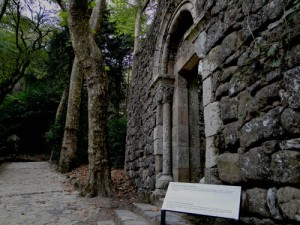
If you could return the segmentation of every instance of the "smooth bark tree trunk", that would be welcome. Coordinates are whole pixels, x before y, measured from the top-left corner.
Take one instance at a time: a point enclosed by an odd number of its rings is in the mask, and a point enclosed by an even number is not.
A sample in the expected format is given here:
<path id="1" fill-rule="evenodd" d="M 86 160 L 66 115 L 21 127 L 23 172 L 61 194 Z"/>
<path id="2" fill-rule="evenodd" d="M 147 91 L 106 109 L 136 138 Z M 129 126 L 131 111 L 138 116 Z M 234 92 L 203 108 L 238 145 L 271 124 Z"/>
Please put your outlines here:
<path id="1" fill-rule="evenodd" d="M 94 39 L 93 32 L 89 24 L 90 23 L 89 19 L 87 1 L 69 0 L 69 26 L 73 48 L 79 64 L 87 82 L 88 96 L 88 121 L 89 127 L 88 142 L 89 172 L 88 183 L 83 192 L 84 195 L 93 196 L 101 194 L 104 196 L 109 196 L 112 192 L 111 178 L 110 171 L 110 167 L 107 144 L 107 117 L 108 95 L 108 79 L 105 70 L 101 52 Z M 101 0 L 97 0 L 96 6 L 98 5 Z M 100 15 L 104 12 L 100 9 Z"/>
<path id="2" fill-rule="evenodd" d="M 1 20 L 6 10 L 7 4 L 8 4 L 8 0 L 4 0 L 0 1 L 0 20 Z"/>
<path id="3" fill-rule="evenodd" d="M 64 115 L 65 117 L 65 111 L 67 107 L 67 103 L 69 90 L 69 83 L 64 89 L 59 105 L 57 109 L 55 119 L 55 123 L 54 121 L 55 126 L 64 126 L 65 122 Z M 49 161 L 52 163 L 56 163 L 57 160 L 56 155 L 56 148 L 54 147 L 52 147 L 51 153 Z"/>
<path id="4" fill-rule="evenodd" d="M 64 108 L 67 103 L 69 91 L 69 85 L 66 85 L 62 94 L 60 102 L 56 112 L 55 121 L 55 123 L 58 123 L 63 116 L 64 112 Z"/>
<path id="5" fill-rule="evenodd" d="M 77 166 L 77 159 L 76 155 L 78 139 L 79 120 L 80 114 L 81 96 L 82 92 L 83 80 L 83 75 L 76 56 L 73 63 L 72 72 L 70 78 L 70 82 L 68 102 L 66 118 L 64 134 L 62 146 L 60 156 L 58 170 L 63 173 L 69 172 L 72 169 Z"/>

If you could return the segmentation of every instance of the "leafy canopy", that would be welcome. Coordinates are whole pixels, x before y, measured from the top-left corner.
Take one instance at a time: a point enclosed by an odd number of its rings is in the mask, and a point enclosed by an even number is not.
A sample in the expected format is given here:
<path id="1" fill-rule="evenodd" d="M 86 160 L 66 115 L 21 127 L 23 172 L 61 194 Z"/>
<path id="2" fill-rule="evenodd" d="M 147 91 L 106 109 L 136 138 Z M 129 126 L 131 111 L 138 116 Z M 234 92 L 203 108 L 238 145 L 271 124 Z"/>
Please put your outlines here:
<path id="1" fill-rule="evenodd" d="M 134 37 L 135 29 L 135 19 L 139 8 L 142 7 L 143 1 L 144 0 L 111 0 L 109 4 L 109 8 L 111 12 L 110 19 L 110 21 L 115 23 L 116 25 L 116 29 L 119 34 L 125 34 Z M 147 8 L 146 13 L 144 13 L 141 19 L 142 19 L 141 30 L 141 34 L 143 35 L 148 31 L 149 25 L 150 24 L 153 17 L 156 5 L 155 1 L 153 0 L 149 7 Z"/>

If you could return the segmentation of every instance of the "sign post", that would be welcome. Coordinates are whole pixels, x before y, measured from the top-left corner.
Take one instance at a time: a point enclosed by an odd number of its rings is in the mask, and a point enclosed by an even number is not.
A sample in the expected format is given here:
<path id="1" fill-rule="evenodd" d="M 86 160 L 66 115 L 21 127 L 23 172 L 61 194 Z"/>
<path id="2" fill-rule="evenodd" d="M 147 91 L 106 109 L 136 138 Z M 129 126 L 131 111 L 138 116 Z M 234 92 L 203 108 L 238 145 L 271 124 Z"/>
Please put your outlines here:
<path id="1" fill-rule="evenodd" d="M 190 183 L 170 182 L 168 188 L 162 207 L 161 212 L 161 225 L 165 225 L 166 211 L 180 212 L 184 213 L 226 218 L 239 220 L 239 216 L 241 197 L 241 186 L 216 185 L 191 183 Z"/>

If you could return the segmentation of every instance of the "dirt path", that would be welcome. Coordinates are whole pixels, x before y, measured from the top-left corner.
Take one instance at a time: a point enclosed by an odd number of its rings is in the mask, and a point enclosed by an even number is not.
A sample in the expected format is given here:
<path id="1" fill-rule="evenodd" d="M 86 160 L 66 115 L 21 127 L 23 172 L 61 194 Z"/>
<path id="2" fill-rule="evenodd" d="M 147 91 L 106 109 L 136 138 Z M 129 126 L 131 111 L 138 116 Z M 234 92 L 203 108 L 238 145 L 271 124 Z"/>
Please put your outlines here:
<path id="1" fill-rule="evenodd" d="M 98 197 L 94 198 L 88 198 L 80 197 L 78 193 L 69 185 L 65 183 L 65 176 L 57 173 L 49 163 L 45 162 L 21 162 L 19 163 L 4 163 L 0 165 L 0 224 L 25 225 L 77 225 L 81 224 L 90 225 L 96 225 L 98 221 L 102 221 L 111 220 L 113 216 L 112 211 L 120 206 L 116 200 Z"/>

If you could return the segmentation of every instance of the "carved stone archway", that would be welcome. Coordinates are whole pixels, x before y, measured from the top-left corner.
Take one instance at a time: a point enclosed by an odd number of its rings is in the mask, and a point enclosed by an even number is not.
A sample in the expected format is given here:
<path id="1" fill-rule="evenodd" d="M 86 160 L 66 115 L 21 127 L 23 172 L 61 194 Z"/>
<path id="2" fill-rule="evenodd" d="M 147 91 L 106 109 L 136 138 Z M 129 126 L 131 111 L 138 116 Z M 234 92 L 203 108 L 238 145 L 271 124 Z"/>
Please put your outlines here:
<path id="1" fill-rule="evenodd" d="M 196 39 L 194 29 L 197 29 L 195 22 L 199 21 L 199 16 L 193 10 L 193 1 L 184 1 L 177 9 L 164 32 L 165 39 L 161 40 L 158 44 L 160 51 L 156 53 L 157 56 L 153 73 L 153 84 L 159 92 L 159 97 L 157 103 L 156 122 L 156 126 L 154 130 L 154 152 L 156 164 L 156 189 L 155 193 L 160 195 L 164 193 L 170 181 L 191 182 L 198 182 L 203 175 L 204 160 L 205 150 L 200 151 L 200 118 L 203 113 L 200 113 L 202 106 L 202 96 L 199 92 L 199 85 L 201 90 L 202 81 L 198 75 L 198 64 L 200 59 L 196 53 L 193 41 Z"/>

